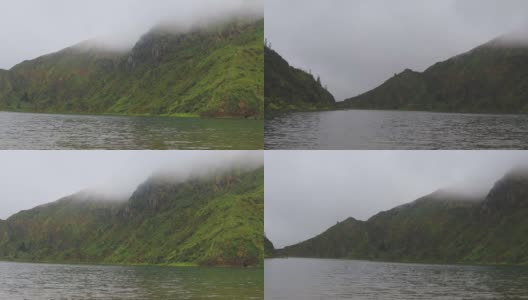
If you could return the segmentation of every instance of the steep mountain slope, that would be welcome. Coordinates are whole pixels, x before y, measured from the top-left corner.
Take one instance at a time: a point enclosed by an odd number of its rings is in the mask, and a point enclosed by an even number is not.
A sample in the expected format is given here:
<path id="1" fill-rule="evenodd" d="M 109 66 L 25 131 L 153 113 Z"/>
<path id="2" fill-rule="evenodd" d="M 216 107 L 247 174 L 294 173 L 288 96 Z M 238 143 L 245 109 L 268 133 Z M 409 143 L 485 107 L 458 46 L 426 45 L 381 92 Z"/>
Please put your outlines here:
<path id="1" fill-rule="evenodd" d="M 264 253 L 265 257 L 271 257 L 275 255 L 275 248 L 272 242 L 265 236 L 264 239 Z"/>
<path id="2" fill-rule="evenodd" d="M 528 43 L 516 42 L 514 38 L 508 35 L 493 40 L 466 53 L 436 64 L 428 68 L 422 73 L 407 70 L 394 76 L 378 87 L 361 95 L 348 99 L 338 105 L 343 108 L 443 111 L 454 112 L 477 112 L 510 113 L 528 112 Z"/>
<path id="3" fill-rule="evenodd" d="M 284 111 L 307 110 L 312 110 L 332 108 L 335 103 L 335 99 L 321 84 L 320 80 L 302 70 L 294 68 L 275 51 L 265 46 L 265 87 L 264 91 L 265 99 L 265 107 L 267 111 Z"/>
<path id="4" fill-rule="evenodd" d="M 263 20 L 249 22 L 237 20 L 226 23 L 197 28 L 184 32 L 177 32 L 166 26 L 158 26 L 143 36 L 130 51 L 113 51 L 97 42 L 90 41 L 17 65 L 10 70 L 0 72 L 0 109 L 41 112 L 101 113 L 135 115 L 198 115 L 218 117 L 229 116 L 263 118 L 263 88 L 264 83 L 263 54 Z"/>
<path id="5" fill-rule="evenodd" d="M 440 191 L 406 204 L 378 214 L 365 221 L 358 221 L 351 218 L 337 224 L 321 234 L 307 241 L 278 250 L 283 255 L 307 257 L 346 258 L 416 262 L 459 263 L 528 264 L 528 244 L 525 238 L 528 233 L 528 170 L 510 172 L 497 182 L 484 199 L 456 195 Z"/>
<path id="6" fill-rule="evenodd" d="M 159 176 L 154 176 L 141 185 L 127 201 L 115 201 L 103 200 L 100 196 L 83 193 L 70 196 L 53 203 L 19 213 L 0 223 L 0 258 L 11 260 L 63 262 L 82 262 L 140 264 L 167 264 L 186 263 L 206 265 L 229 265 L 240 266 L 261 265 L 263 257 L 263 168 L 253 171 L 234 170 L 223 174 L 201 178 L 192 178 L 182 183 Z"/>

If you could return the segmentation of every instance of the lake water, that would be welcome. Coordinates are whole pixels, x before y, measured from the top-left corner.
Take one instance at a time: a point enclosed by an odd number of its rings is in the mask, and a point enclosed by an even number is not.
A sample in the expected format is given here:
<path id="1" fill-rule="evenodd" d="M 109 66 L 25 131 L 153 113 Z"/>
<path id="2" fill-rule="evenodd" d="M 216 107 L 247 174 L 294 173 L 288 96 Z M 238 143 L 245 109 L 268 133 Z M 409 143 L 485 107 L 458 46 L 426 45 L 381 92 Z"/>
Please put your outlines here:
<path id="1" fill-rule="evenodd" d="M 0 299 L 147 299 L 151 300 L 162 299 L 263 299 L 263 292 L 264 286 L 262 269 L 212 268 L 178 267 L 133 267 L 111 266 L 60 265 L 15 263 L 0 262 Z"/>
<path id="2" fill-rule="evenodd" d="M 439 113 L 396 111 L 350 110 L 346 111 L 303 112 L 278 115 L 266 120 L 265 125 L 265 149 L 333 149 L 337 150 L 354 149 L 410 149 L 414 150 L 421 149 L 528 149 L 528 115 L 500 115 Z"/>
<path id="3" fill-rule="evenodd" d="M 528 267 L 440 265 L 389 263 L 346 260 L 314 259 L 290 258 L 286 259 L 265 259 L 265 300 L 278 299 L 439 299 L 528 299 Z"/>
<path id="4" fill-rule="evenodd" d="M 121 150 L 132 149 L 229 149 L 246 150 L 263 149 L 264 129 L 264 120 L 226 119 L 177 118 L 169 117 L 142 117 L 41 114 L 0 112 L 0 149 L 38 149 L 117 149 Z"/>

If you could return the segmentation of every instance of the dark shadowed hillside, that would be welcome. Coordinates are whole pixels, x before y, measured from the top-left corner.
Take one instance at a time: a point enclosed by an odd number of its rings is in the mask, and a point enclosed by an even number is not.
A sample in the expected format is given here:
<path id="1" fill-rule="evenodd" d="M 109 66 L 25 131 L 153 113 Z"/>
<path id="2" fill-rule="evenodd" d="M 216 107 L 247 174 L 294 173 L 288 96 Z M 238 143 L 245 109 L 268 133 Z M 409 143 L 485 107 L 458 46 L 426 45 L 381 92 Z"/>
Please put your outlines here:
<path id="1" fill-rule="evenodd" d="M 470 112 L 511 113 L 528 112 L 528 43 L 516 41 L 510 36 L 502 36 L 463 54 L 435 64 L 421 73 L 407 70 L 395 75 L 377 88 L 358 96 L 346 100 L 339 104 L 341 108 L 442 111 L 453 112 Z"/>
<path id="2" fill-rule="evenodd" d="M 528 232 L 528 171 L 524 169 L 511 171 L 499 180 L 483 199 L 439 191 L 410 203 L 377 214 L 366 221 L 358 221 L 351 218 L 337 224 L 321 234 L 304 242 L 278 250 L 282 254 L 293 256 L 311 257 L 364 259 L 412 262 L 507 264 L 528 264 L 528 245 L 525 238 Z"/>
<path id="3" fill-rule="evenodd" d="M 265 235 L 264 240 L 264 251 L 265 257 L 271 257 L 275 255 L 275 249 L 273 244 Z"/>
<path id="4" fill-rule="evenodd" d="M 332 108 L 335 103 L 334 97 L 323 87 L 319 78 L 315 79 L 313 75 L 299 69 L 293 67 L 276 52 L 265 46 L 265 88 L 264 92 L 266 101 L 265 102 L 266 110 L 271 112 L 277 111 L 315 110 Z"/>

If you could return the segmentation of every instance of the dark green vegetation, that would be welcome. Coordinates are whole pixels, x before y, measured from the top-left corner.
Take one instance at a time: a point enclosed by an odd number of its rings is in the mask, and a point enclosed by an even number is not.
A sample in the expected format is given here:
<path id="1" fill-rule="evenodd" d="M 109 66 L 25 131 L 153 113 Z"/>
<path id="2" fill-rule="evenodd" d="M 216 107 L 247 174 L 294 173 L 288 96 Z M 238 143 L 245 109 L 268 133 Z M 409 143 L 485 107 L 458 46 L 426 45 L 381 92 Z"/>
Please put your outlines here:
<path id="1" fill-rule="evenodd" d="M 190 116 L 263 118 L 264 100 L 263 92 L 264 80 L 263 20 L 252 22 L 238 20 L 213 26 L 196 28 L 183 33 L 177 33 L 168 27 L 158 26 L 143 36 L 130 51 L 112 51 L 94 42 L 85 42 L 58 52 L 20 63 L 8 71 L 0 70 L 0 109 L 14 111 L 104 114 Z"/>
<path id="2" fill-rule="evenodd" d="M 363 94 L 346 100 L 338 105 L 341 108 L 380 109 L 393 110 L 422 110 L 429 111 L 493 113 L 513 113 L 528 112 L 528 43 L 514 42 L 512 37 L 504 36 L 491 41 L 468 52 L 431 66 L 422 73 L 406 70 L 399 74 L 395 75 L 380 86 Z"/>
<path id="3" fill-rule="evenodd" d="M 280 255 L 307 257 L 362 259 L 408 262 L 462 263 L 489 264 L 528 264 L 528 201 L 528 170 L 516 170 L 510 172 L 497 182 L 486 196 L 478 199 L 440 191 L 412 202 L 378 214 L 365 221 L 360 221 L 350 218 L 337 224 L 321 234 L 304 242 L 278 250 Z"/>
<path id="4" fill-rule="evenodd" d="M 267 112 L 290 111 L 330 109 L 334 107 L 335 103 L 334 97 L 323 87 L 319 78 L 316 80 L 313 75 L 299 69 L 293 67 L 277 53 L 271 49 L 265 46 L 265 87 L 264 91 L 265 99 L 265 108 Z"/>
<path id="5" fill-rule="evenodd" d="M 265 235 L 264 240 L 264 253 L 265 257 L 271 257 L 275 256 L 275 249 L 273 244 Z"/>
<path id="6" fill-rule="evenodd" d="M 5 221 L 0 221 L 0 259 L 43 262 L 139 264 L 183 264 L 249 266 L 261 265 L 264 254 L 263 243 L 263 167 L 253 171 L 234 170 L 221 174 L 192 178 L 182 182 L 177 182 L 165 176 L 154 176 L 139 186 L 127 201 L 104 200 L 101 196 L 84 192 L 67 197 L 52 203 L 17 213 Z"/>

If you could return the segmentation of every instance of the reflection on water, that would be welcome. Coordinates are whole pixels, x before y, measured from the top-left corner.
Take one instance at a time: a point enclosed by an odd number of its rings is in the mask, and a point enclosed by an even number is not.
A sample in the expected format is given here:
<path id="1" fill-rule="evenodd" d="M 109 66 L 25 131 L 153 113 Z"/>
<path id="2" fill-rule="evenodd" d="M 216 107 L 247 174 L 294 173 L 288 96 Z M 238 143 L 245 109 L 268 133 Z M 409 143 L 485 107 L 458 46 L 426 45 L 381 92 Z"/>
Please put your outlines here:
<path id="1" fill-rule="evenodd" d="M 0 149 L 152 149 L 238 149 L 242 150 L 263 149 L 263 130 L 264 122 L 259 120 L 182 118 L 160 117 L 89 116 L 81 115 L 40 114 L 0 112 Z"/>
<path id="2" fill-rule="evenodd" d="M 496 115 L 387 111 L 350 110 L 346 111 L 306 112 L 279 115 L 265 121 L 265 149 L 414 149 L 528 149 L 528 115 Z"/>
<path id="3" fill-rule="evenodd" d="M 390 263 L 343 260 L 317 259 L 306 259 L 290 258 L 288 259 L 270 259 L 265 261 L 265 299 L 269 300 L 276 299 L 528 299 L 528 267 L 439 265 Z"/>
<path id="4" fill-rule="evenodd" d="M 133 267 L 111 266 L 59 265 L 12 263 L 0 262 L 0 299 L 154 299 L 201 299 L 205 298 L 216 299 L 263 299 L 263 269 L 258 269 L 171 267 Z"/>

